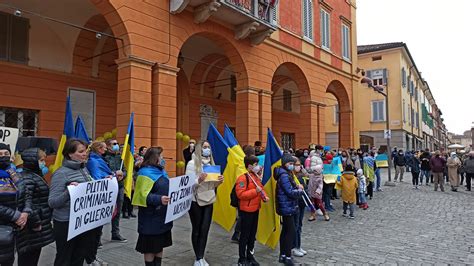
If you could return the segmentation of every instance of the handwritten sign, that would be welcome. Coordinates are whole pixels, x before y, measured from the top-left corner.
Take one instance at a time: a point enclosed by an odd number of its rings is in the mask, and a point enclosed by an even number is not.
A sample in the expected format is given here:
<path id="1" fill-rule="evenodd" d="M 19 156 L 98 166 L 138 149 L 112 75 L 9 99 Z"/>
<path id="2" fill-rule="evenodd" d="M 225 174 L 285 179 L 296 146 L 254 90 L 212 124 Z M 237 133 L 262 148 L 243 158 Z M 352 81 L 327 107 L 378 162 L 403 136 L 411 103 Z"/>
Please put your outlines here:
<path id="1" fill-rule="evenodd" d="M 104 179 L 82 183 L 76 186 L 67 186 L 70 194 L 70 215 L 68 235 L 68 241 L 78 235 L 108 223 L 111 221 L 118 193 L 118 185 L 117 181 L 114 177 L 113 179 Z"/>
<path id="2" fill-rule="evenodd" d="M 188 212 L 191 206 L 193 193 L 193 187 L 195 183 L 195 177 L 188 175 L 184 175 L 169 179 L 169 195 L 170 201 L 167 207 L 167 212 L 165 220 L 165 223 L 168 223 L 177 219 L 183 215 Z"/>
<path id="3" fill-rule="evenodd" d="M 18 128 L 0 127 L 0 143 L 4 143 L 10 146 L 11 153 L 14 154 L 15 152 L 16 146 L 18 139 L 19 134 L 19 130 Z"/>

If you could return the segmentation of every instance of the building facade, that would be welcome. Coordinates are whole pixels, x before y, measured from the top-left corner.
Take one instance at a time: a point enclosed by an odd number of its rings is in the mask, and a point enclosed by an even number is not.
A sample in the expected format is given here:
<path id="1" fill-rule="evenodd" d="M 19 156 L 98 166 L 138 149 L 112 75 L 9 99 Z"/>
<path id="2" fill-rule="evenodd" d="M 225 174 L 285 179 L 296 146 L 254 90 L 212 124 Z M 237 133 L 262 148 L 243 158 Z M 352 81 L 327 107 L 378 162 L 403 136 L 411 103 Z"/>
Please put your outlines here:
<path id="1" fill-rule="evenodd" d="M 116 128 L 118 138 L 123 140 L 131 113 L 135 114 L 135 142 L 137 146 L 162 146 L 167 157 L 174 158 L 166 165 L 171 174 L 176 172 L 174 161 L 182 159 L 181 152 L 185 144 L 176 140 L 176 133 L 181 132 L 195 139 L 206 139 L 208 124 L 213 122 L 221 132 L 227 123 L 242 144 L 248 144 L 260 139 L 265 143 L 267 128 L 271 128 L 284 148 L 306 147 L 310 143 L 325 143 L 325 118 L 326 98 L 332 95 L 338 102 L 340 127 L 346 129 L 338 134 L 338 141 L 346 147 L 354 144 L 352 109 L 353 87 L 359 82 L 355 72 L 357 63 L 355 1 L 323 0 L 269 1 L 249 0 L 165 0 L 161 1 L 77 0 L 47 0 L 36 3 L 25 0 L 14 0 L 0 6 L 0 38 L 3 42 L 0 48 L 0 126 L 19 127 L 21 137 L 38 136 L 58 139 L 62 132 L 66 97 L 70 95 L 74 117 L 80 115 L 84 119 L 89 135 L 95 138 Z"/>
<path id="2" fill-rule="evenodd" d="M 391 146 L 406 150 L 417 150 L 426 148 L 435 149 L 445 147 L 446 143 L 442 129 L 446 127 L 442 124 L 441 112 L 437 107 L 428 84 L 422 77 L 409 50 L 405 43 L 387 43 L 383 44 L 358 46 L 358 62 L 360 70 L 369 78 L 373 80 L 374 85 L 384 86 L 388 95 L 389 122 L 391 133 Z M 359 136 L 355 143 L 364 149 L 374 146 L 386 149 L 386 140 L 383 133 L 386 128 L 386 101 L 384 96 L 374 91 L 365 84 L 359 84 L 354 90 L 353 94 L 354 106 L 353 113 L 355 130 Z M 330 117 L 336 110 L 328 110 Z M 326 132 L 329 136 L 334 133 Z"/>

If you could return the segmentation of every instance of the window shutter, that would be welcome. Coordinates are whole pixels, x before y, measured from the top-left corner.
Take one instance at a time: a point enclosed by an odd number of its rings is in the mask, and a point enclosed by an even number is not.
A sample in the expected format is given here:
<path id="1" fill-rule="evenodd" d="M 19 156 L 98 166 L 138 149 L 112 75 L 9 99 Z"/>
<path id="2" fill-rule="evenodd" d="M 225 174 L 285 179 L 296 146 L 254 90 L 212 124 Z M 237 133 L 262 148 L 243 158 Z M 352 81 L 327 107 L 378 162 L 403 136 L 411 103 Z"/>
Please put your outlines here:
<path id="1" fill-rule="evenodd" d="M 372 79 L 372 71 L 368 70 L 370 71 L 366 71 L 366 74 L 367 78 Z"/>
<path id="2" fill-rule="evenodd" d="M 29 20 L 21 17 L 12 17 L 11 22 L 11 31 L 10 52 L 11 52 L 10 56 L 10 60 L 15 62 L 24 63 L 28 63 L 28 47 L 29 25 Z"/>
<path id="3" fill-rule="evenodd" d="M 388 85 L 388 73 L 387 69 L 383 69 L 383 85 L 386 86 Z"/>
<path id="4" fill-rule="evenodd" d="M 377 121 L 378 116 L 377 113 L 378 109 L 377 108 L 377 102 L 372 102 L 372 121 Z"/>
<path id="5" fill-rule="evenodd" d="M 308 30 L 307 28 L 308 33 L 307 37 L 312 40 L 313 40 L 313 7 L 312 2 L 311 0 L 307 0 L 307 13 L 308 11 L 307 18 L 307 24 Z"/>
<path id="6" fill-rule="evenodd" d="M 320 31 L 321 45 L 325 44 L 324 43 L 324 14 L 323 10 L 320 10 Z"/>
<path id="7" fill-rule="evenodd" d="M 4 13 L 0 13 L 0 59 L 6 60 L 7 58 L 7 53 L 8 47 L 7 42 L 8 44 L 8 37 L 7 39 L 8 33 L 8 14 Z"/>
<path id="8" fill-rule="evenodd" d="M 384 102 L 382 101 L 380 102 L 379 103 L 379 121 L 383 121 L 385 117 L 384 112 Z"/>
<path id="9" fill-rule="evenodd" d="M 404 88 L 406 85 L 406 72 L 404 67 L 402 67 L 401 71 L 401 75 L 402 87 Z"/>
<path id="10" fill-rule="evenodd" d="M 307 0 L 302 0 L 303 4 L 302 16 L 303 26 L 303 34 L 306 38 L 308 36 L 308 32 L 307 17 L 307 11 L 308 9 Z"/>
<path id="11" fill-rule="evenodd" d="M 279 4 L 274 5 L 271 9 L 270 13 L 271 19 L 271 24 L 274 25 L 278 25 L 277 17 L 278 7 L 279 9 Z"/>

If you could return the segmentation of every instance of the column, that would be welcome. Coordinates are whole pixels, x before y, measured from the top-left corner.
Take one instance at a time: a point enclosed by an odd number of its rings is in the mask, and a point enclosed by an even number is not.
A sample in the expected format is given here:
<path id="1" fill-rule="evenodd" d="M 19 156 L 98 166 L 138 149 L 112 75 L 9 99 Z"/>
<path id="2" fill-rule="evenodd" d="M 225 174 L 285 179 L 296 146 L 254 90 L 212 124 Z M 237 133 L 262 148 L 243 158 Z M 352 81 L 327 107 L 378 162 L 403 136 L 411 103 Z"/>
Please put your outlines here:
<path id="1" fill-rule="evenodd" d="M 343 148 L 347 148 L 352 147 L 353 143 L 353 130 L 352 111 L 350 110 L 343 110 L 341 111 L 340 112 L 339 133 L 339 147 Z"/>
<path id="2" fill-rule="evenodd" d="M 152 89 L 152 101 L 151 113 L 152 117 L 151 122 L 151 144 L 154 146 L 161 146 L 164 150 L 164 157 L 173 158 L 167 160 L 166 169 L 171 176 L 175 175 L 176 171 L 176 160 L 177 156 L 176 145 L 177 119 L 177 75 L 179 68 L 167 65 L 158 64 L 153 68 Z"/>
<path id="3" fill-rule="evenodd" d="M 122 58 L 116 60 L 118 67 L 117 100 L 116 126 L 118 131 L 117 135 L 120 141 L 124 141 L 124 137 L 127 131 L 131 113 L 134 112 L 134 126 L 135 146 L 150 146 L 151 142 L 151 83 L 153 62 L 133 56 Z"/>
<path id="4" fill-rule="evenodd" d="M 300 108 L 300 119 L 298 133 L 297 139 L 296 143 L 297 147 L 307 147 L 311 143 L 319 144 L 319 128 L 318 119 L 319 121 L 318 112 L 319 106 L 323 104 L 315 101 L 308 101 L 301 103 Z"/>
<path id="5" fill-rule="evenodd" d="M 260 135 L 259 130 L 259 90 L 254 88 L 249 87 L 247 88 L 243 88 L 237 89 L 236 98 L 236 130 L 237 138 L 241 145 L 249 144 L 253 145 L 255 141 L 259 139 Z"/>
<path id="6" fill-rule="evenodd" d="M 263 146 L 266 146 L 267 138 L 267 129 L 272 127 L 272 91 L 261 90 L 259 93 L 259 140 L 262 141 Z"/>

